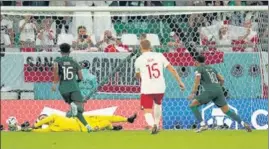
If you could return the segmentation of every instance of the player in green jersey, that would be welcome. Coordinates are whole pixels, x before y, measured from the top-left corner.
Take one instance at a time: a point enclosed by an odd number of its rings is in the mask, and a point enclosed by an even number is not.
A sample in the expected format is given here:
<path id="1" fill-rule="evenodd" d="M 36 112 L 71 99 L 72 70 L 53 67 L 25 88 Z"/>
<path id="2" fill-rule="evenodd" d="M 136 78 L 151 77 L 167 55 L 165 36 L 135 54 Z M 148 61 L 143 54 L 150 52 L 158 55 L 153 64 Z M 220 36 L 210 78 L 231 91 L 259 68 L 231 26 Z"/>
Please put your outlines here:
<path id="1" fill-rule="evenodd" d="M 80 65 L 73 58 L 69 56 L 70 52 L 70 48 L 71 48 L 69 44 L 64 43 L 60 45 L 60 48 L 62 57 L 57 57 L 54 62 L 53 69 L 53 74 L 54 78 L 53 80 L 52 91 L 56 91 L 56 87 L 58 82 L 59 84 L 59 90 L 66 103 L 70 104 L 70 111 L 68 112 L 67 113 L 74 117 L 77 117 L 87 129 L 89 133 L 92 129 L 83 116 L 84 108 L 84 102 L 85 102 L 79 88 L 78 83 L 79 82 L 83 79 Z M 77 79 L 78 76 L 78 81 Z"/>
<path id="2" fill-rule="evenodd" d="M 196 57 L 195 66 L 196 64 L 195 75 L 195 80 L 193 88 L 191 94 L 188 98 L 192 101 L 190 105 L 190 107 L 196 118 L 200 123 L 200 128 L 196 131 L 199 132 L 209 129 L 208 128 L 206 124 L 202 118 L 201 114 L 198 109 L 199 106 L 205 104 L 209 103 L 211 101 L 222 110 L 223 114 L 224 113 L 240 124 L 249 132 L 251 132 L 251 128 L 247 123 L 243 122 L 239 116 L 234 112 L 230 110 L 228 105 L 225 99 L 224 94 L 222 87 L 224 83 L 224 78 L 213 68 L 204 64 L 205 60 L 205 56 L 200 55 Z M 203 86 L 204 90 L 200 95 L 195 97 L 195 95 L 197 91 L 200 84 Z"/>

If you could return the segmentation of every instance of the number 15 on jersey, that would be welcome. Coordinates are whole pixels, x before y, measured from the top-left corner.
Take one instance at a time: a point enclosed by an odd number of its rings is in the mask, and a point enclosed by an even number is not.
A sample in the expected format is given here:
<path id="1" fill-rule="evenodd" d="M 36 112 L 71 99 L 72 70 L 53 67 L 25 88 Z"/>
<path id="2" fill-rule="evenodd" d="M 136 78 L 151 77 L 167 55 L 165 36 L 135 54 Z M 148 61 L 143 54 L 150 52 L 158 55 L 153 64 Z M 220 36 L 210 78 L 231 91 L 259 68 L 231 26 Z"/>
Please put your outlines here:
<path id="1" fill-rule="evenodd" d="M 154 64 L 146 65 L 147 69 L 148 67 L 149 78 L 152 79 L 152 77 L 156 79 L 160 77 L 161 74 L 159 69 L 158 68 L 158 63 L 152 63 Z"/>

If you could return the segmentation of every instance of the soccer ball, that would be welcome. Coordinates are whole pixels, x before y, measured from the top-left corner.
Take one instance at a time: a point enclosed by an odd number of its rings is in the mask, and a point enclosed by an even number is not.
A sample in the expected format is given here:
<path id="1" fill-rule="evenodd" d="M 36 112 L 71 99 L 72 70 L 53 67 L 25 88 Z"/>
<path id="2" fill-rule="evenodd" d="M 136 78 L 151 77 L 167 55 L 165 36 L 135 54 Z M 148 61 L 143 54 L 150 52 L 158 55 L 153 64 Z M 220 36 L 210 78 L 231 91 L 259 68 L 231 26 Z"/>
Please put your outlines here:
<path id="1" fill-rule="evenodd" d="M 17 119 L 15 118 L 17 117 L 12 116 L 10 117 L 6 120 L 6 124 L 7 123 L 9 127 L 16 126 L 18 123 Z"/>

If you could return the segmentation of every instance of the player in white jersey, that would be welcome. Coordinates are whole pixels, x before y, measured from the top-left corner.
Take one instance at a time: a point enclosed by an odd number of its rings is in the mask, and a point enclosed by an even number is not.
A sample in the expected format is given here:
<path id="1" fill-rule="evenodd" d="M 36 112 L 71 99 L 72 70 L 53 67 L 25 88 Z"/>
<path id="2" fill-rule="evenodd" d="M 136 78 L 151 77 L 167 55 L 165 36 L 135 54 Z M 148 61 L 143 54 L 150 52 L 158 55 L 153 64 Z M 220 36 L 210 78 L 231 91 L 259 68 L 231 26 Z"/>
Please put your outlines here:
<path id="1" fill-rule="evenodd" d="M 141 80 L 141 106 L 145 113 L 145 119 L 148 125 L 152 127 L 152 134 L 157 134 L 159 129 L 159 125 L 161 117 L 161 111 L 162 113 L 161 107 L 162 99 L 164 95 L 166 87 L 165 83 L 164 72 L 163 73 L 164 68 L 167 68 L 175 78 L 180 86 L 181 90 L 185 90 L 185 86 L 177 72 L 173 67 L 163 55 L 162 53 L 151 52 L 151 43 L 147 40 L 142 40 L 140 43 L 140 48 L 142 55 L 137 58 L 135 65 L 136 77 Z M 154 115 L 153 119 L 152 113 L 153 101 L 154 103 L 154 109 L 153 111 Z"/>

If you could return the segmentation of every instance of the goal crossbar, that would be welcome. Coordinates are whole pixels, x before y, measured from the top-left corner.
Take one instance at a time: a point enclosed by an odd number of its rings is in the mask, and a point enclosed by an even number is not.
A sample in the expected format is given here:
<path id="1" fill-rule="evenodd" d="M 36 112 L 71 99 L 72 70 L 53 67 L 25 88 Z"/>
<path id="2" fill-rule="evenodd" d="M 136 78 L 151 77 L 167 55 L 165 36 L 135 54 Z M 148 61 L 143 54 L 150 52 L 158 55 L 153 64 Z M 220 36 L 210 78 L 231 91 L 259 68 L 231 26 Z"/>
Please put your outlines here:
<path id="1" fill-rule="evenodd" d="M 75 12 L 73 11 L 80 12 L 90 11 L 95 12 L 186 12 L 205 11 L 209 11 L 213 12 L 218 11 L 268 11 L 268 7 L 266 6 L 216 6 L 212 7 L 204 6 L 186 6 L 182 7 L 178 6 L 172 7 L 146 7 L 146 10 L 145 7 L 102 7 L 104 6 L 98 7 L 58 7 L 54 6 L 46 7 L 33 7 L 25 6 L 21 7 L 15 6 L 4 6 L 2 7 L 1 8 L 1 14 L 2 12 L 11 11 L 21 11 L 34 12 L 38 11 L 49 12 Z"/>

